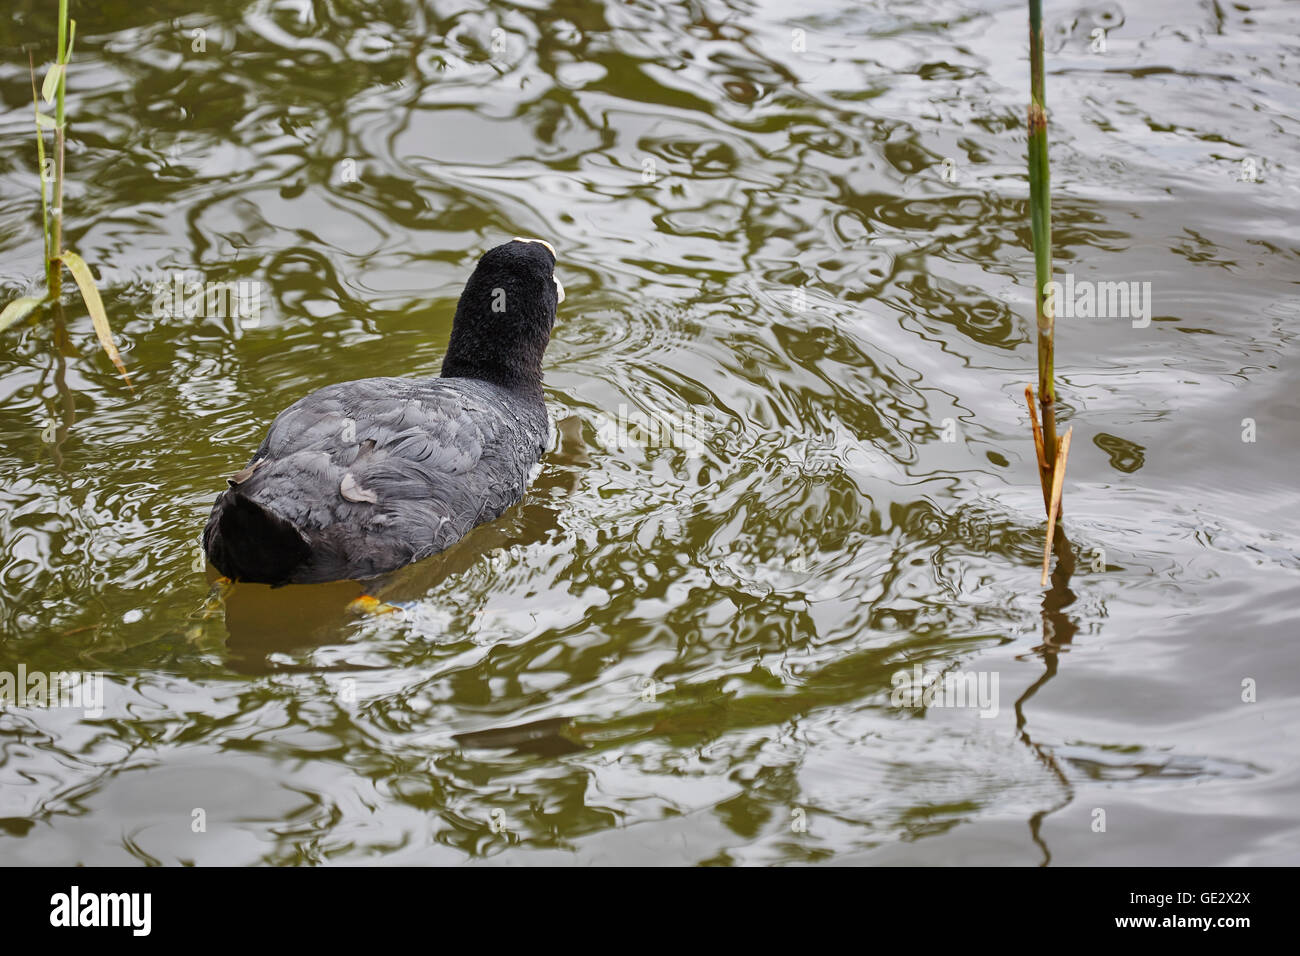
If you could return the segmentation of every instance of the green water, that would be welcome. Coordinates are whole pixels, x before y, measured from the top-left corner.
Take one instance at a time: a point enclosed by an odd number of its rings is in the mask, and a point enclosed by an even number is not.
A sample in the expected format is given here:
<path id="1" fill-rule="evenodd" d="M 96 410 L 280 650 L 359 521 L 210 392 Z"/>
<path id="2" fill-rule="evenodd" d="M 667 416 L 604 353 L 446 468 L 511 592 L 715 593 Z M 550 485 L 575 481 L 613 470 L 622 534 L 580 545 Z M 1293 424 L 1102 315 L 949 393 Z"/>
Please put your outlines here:
<path id="1" fill-rule="evenodd" d="M 78 29 L 70 83 L 66 243 L 94 266 L 135 390 L 116 376 L 71 288 L 61 329 L 49 314 L 0 334 L 0 671 L 102 673 L 103 706 L 0 708 L 0 863 L 574 863 L 1234 864 L 1300 862 L 1300 554 L 1296 551 L 1300 209 L 1300 6 L 1179 2 L 1047 8 L 1056 270 L 1084 281 L 1151 282 L 1151 318 L 1061 318 L 1056 348 L 1062 427 L 1074 426 L 1064 520 L 1076 559 L 1038 587 L 1044 524 L 1022 389 L 1035 378 L 1024 130 L 1028 77 L 1025 5 L 953 3 L 343 2 L 73 3 Z M 344 611 L 359 585 L 218 590 L 196 547 L 212 499 L 254 450 L 276 412 L 316 387 L 353 377 L 437 373 L 459 290 L 483 250 L 518 234 L 551 240 L 566 293 L 545 367 L 555 438 L 526 501 L 449 552 L 377 586 L 404 613 L 359 618 Z M 52 57 L 55 4 L 17 0 L 0 20 L 0 302 L 40 287 L 41 239 L 27 50 Z M 260 282 L 258 322 L 156 310 L 155 283 Z M 896 676 L 915 669 L 997 679 L 995 708 L 896 706 Z M 651 435 L 638 416 L 669 421 Z"/>

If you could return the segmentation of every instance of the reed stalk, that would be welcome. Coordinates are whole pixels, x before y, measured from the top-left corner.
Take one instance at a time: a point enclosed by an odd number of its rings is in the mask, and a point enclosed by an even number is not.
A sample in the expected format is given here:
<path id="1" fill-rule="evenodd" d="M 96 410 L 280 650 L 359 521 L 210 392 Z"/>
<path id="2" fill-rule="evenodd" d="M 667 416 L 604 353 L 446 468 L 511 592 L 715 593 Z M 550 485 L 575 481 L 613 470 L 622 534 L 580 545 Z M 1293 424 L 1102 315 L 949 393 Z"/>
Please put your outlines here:
<path id="1" fill-rule="evenodd" d="M 45 297 L 27 296 L 12 301 L 0 311 L 0 332 L 49 305 L 59 310 L 62 288 L 62 270 L 66 267 L 72 276 L 82 297 L 103 350 L 130 388 L 130 379 L 113 338 L 109 320 L 90 268 L 76 252 L 63 248 L 63 205 L 65 158 L 66 116 L 65 107 L 67 70 L 75 40 L 76 22 L 68 17 L 68 0 L 59 0 L 58 45 L 55 62 L 46 75 L 38 95 L 35 84 L 34 67 L 32 74 L 34 113 L 37 136 L 40 179 L 44 258 L 47 290 Z M 44 132 L 47 128 L 54 133 L 54 181 L 52 202 L 46 186 Z M 41 113 L 40 102 L 55 105 L 55 117 Z"/>
<path id="2" fill-rule="evenodd" d="M 1050 492 L 1057 453 L 1054 372 L 1054 316 L 1047 307 L 1047 287 L 1052 277 L 1050 179 L 1045 98 L 1044 57 L 1041 0 L 1029 0 L 1030 24 L 1031 99 L 1028 111 L 1028 163 L 1032 238 L 1035 264 L 1035 301 L 1037 325 L 1038 399 L 1040 407 L 1043 457 L 1040 461 L 1040 477 L 1046 505 L 1050 506 Z"/>
<path id="3" fill-rule="evenodd" d="M 55 70 L 57 71 L 55 131 L 55 176 L 54 201 L 51 218 L 52 241 L 46 240 L 54 258 L 60 256 L 62 251 L 62 229 L 64 168 L 66 72 L 69 52 L 68 35 L 68 0 L 59 0 L 58 46 Z M 62 270 L 56 261 L 47 274 L 50 298 L 60 297 Z"/>
<path id="4" fill-rule="evenodd" d="M 45 172 L 46 162 L 43 136 L 40 122 L 39 99 L 35 79 L 34 62 L 29 52 L 29 70 L 31 79 L 34 115 L 35 119 L 38 149 L 38 164 L 40 183 L 42 220 L 47 288 L 52 288 L 52 273 L 55 267 L 50 242 L 49 203 Z"/>

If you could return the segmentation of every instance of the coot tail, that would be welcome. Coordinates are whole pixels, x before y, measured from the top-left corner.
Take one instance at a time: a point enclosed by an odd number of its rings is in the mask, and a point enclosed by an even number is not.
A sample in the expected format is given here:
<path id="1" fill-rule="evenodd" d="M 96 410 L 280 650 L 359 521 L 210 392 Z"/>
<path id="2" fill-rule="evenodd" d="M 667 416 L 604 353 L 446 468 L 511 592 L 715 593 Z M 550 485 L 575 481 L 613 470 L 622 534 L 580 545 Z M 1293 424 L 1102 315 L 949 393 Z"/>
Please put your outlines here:
<path id="1" fill-rule="evenodd" d="M 233 488 L 223 495 L 222 504 L 205 530 L 204 547 L 211 563 L 232 579 L 277 584 L 288 582 L 310 556 L 311 549 L 304 535 L 290 522 Z"/>

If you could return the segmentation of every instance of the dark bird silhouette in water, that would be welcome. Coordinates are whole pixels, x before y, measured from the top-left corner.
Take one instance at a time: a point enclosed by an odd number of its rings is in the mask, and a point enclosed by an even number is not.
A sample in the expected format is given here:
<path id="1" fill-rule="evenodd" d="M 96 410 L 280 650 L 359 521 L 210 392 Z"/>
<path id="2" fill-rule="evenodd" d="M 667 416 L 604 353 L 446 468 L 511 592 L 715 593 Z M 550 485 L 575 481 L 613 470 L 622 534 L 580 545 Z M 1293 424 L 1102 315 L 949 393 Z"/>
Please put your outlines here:
<path id="1" fill-rule="evenodd" d="M 460 297 L 440 377 L 428 379 L 372 378 L 331 385 L 309 394 L 281 413 L 247 466 L 228 479 L 229 487 L 217 497 L 203 534 L 204 551 L 212 565 L 232 580 L 277 585 L 375 577 L 445 550 L 477 525 L 493 520 L 520 500 L 546 445 L 549 427 L 542 389 L 542 362 L 564 290 L 554 275 L 555 251 L 541 240 L 514 239 L 483 254 Z"/>

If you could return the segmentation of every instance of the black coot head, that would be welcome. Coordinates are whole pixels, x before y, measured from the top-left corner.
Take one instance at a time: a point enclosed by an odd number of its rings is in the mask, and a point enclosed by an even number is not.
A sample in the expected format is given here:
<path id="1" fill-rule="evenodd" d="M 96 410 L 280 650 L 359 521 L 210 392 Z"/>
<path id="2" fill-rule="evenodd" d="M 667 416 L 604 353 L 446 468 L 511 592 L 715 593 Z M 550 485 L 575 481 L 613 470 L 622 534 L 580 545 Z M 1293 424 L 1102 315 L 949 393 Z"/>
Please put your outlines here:
<path id="1" fill-rule="evenodd" d="M 458 302 L 447 352 L 442 368 L 442 376 L 475 378 L 541 398 L 542 360 L 564 291 L 554 275 L 555 255 L 549 244 L 539 240 L 515 239 L 488 251 L 481 257 Z"/>

